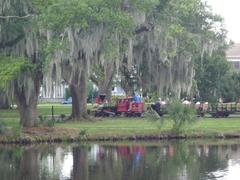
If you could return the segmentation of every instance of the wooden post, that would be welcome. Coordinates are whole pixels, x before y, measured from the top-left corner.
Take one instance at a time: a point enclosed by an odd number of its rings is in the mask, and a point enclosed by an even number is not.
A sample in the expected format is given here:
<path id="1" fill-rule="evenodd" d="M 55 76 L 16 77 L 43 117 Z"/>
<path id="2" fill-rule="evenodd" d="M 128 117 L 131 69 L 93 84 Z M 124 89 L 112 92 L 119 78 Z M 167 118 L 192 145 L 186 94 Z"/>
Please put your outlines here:
<path id="1" fill-rule="evenodd" d="M 54 121 L 54 106 L 52 106 L 52 121 Z"/>

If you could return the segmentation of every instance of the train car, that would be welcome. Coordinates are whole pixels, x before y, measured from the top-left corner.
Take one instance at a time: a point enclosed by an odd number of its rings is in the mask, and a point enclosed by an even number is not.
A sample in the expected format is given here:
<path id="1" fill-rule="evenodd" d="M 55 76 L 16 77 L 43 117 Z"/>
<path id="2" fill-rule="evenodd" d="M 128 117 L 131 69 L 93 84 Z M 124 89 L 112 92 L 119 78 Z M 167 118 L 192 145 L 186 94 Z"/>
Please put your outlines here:
<path id="1" fill-rule="evenodd" d="M 183 104 L 183 105 L 191 107 L 195 109 L 196 111 L 196 115 L 202 117 L 206 116 L 205 115 L 208 111 L 208 103 L 206 102 L 202 103 L 191 104 Z M 157 112 L 160 117 L 161 117 L 168 113 L 168 105 L 166 104 L 162 104 L 159 102 L 154 103 L 156 104 L 151 104 L 151 108 Z"/>
<path id="2" fill-rule="evenodd" d="M 190 104 L 191 107 L 195 108 L 196 112 L 196 115 L 200 117 L 204 117 L 207 114 L 211 115 L 214 118 L 225 118 L 229 116 L 230 115 L 236 114 L 240 114 L 240 103 L 222 103 L 208 104 L 208 102 L 203 102 L 201 103 L 199 102 L 195 104 Z M 167 107 L 165 106 L 160 106 L 162 105 L 158 102 L 156 103 L 151 105 L 151 108 L 156 111 L 159 115 L 160 116 L 162 116 L 168 113 L 167 111 Z"/>
<path id="3" fill-rule="evenodd" d="M 238 103 L 220 103 L 216 104 L 213 104 L 209 105 L 209 107 L 207 111 L 207 113 L 212 114 L 210 115 L 215 118 L 219 118 L 223 117 L 221 118 L 227 117 L 232 114 L 235 114 L 240 113 L 240 104 Z"/>

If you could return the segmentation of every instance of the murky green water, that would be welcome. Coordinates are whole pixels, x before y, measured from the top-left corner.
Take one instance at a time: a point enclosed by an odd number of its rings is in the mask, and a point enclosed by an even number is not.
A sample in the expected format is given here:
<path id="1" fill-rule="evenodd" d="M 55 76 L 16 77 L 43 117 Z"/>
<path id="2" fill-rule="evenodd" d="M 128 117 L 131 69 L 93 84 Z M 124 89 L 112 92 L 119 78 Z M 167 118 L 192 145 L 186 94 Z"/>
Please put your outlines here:
<path id="1" fill-rule="evenodd" d="M 127 143 L 103 145 L 96 144 L 78 145 L 43 145 L 22 147 L 16 146 L 0 146 L 0 180 L 36 180 L 40 179 L 45 180 L 71 179 L 78 180 L 208 180 L 212 179 L 225 180 L 240 180 L 240 142 L 231 141 L 209 142 L 205 141 L 197 142 L 189 142 L 181 141 L 179 142 L 173 142 L 139 143 Z"/>

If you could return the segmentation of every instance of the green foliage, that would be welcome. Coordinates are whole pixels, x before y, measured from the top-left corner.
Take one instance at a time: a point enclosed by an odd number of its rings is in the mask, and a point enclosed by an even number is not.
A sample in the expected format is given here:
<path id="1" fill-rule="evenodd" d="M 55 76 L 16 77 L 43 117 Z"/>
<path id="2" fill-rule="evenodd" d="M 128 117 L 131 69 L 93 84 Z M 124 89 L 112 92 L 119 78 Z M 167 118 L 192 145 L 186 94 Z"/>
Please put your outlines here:
<path id="1" fill-rule="evenodd" d="M 37 116 L 39 117 L 39 120 L 40 124 L 44 124 L 47 120 L 47 116 L 41 115 Z"/>
<path id="2" fill-rule="evenodd" d="M 52 120 L 48 120 L 47 122 L 47 126 L 51 128 L 53 128 L 55 125 L 55 120 L 54 119 Z"/>
<path id="3" fill-rule="evenodd" d="M 229 72 L 228 74 L 223 77 L 223 80 L 221 84 L 220 83 L 221 97 L 223 98 L 224 102 L 235 102 L 239 100 L 240 96 L 240 74 L 236 72 Z"/>
<path id="4" fill-rule="evenodd" d="M 56 32 L 63 31 L 67 28 L 71 27 L 86 30 L 93 25 L 98 26 L 96 25 L 103 24 L 107 26 L 111 32 L 125 32 L 131 25 L 131 17 L 126 13 L 121 10 L 121 2 L 123 1 L 117 0 L 111 0 L 113 1 L 105 0 L 98 0 L 94 1 L 90 0 L 59 0 L 45 1 L 48 2 L 47 6 L 44 2 L 43 4 L 43 0 L 35 0 L 35 4 L 40 12 L 39 20 L 41 25 L 45 28 L 52 29 L 56 31 Z"/>
<path id="5" fill-rule="evenodd" d="M 68 45 L 68 41 L 65 39 L 57 39 L 56 37 L 52 37 L 51 41 L 45 42 L 45 44 L 43 50 L 44 57 L 45 57 L 43 61 L 43 66 L 45 71 L 48 71 L 49 69 L 49 65 L 51 61 L 55 56 L 55 52 L 60 51 L 66 53 L 69 51 L 66 48 L 67 43 Z"/>
<path id="6" fill-rule="evenodd" d="M 227 61 L 224 54 L 219 53 L 221 52 L 216 52 L 211 56 L 207 56 L 207 54 L 201 62 L 200 58 L 196 63 L 195 65 L 196 73 L 195 78 L 197 82 L 197 86 L 200 93 L 200 97 L 205 101 L 214 102 L 225 93 L 222 91 L 224 90 L 223 86 L 227 87 L 223 84 L 228 84 L 229 82 L 227 81 L 230 71 L 230 65 Z"/>
<path id="7" fill-rule="evenodd" d="M 29 66 L 24 58 L 18 57 L 13 57 L 9 56 L 9 57 L 0 56 L 0 88 L 5 88 L 11 80 L 15 79 L 17 76 Z"/>
<path id="8" fill-rule="evenodd" d="M 21 126 L 17 126 L 19 127 L 14 128 L 14 136 L 16 137 L 20 137 L 22 132 L 22 130 Z"/>
<path id="9" fill-rule="evenodd" d="M 88 81 L 88 86 L 87 87 L 88 93 L 87 102 L 89 102 L 93 103 L 95 99 L 96 98 L 98 93 L 96 89 L 95 89 L 92 81 Z"/>
<path id="10" fill-rule="evenodd" d="M 45 115 L 39 115 L 38 118 L 39 116 L 39 121 L 40 125 L 50 127 L 51 128 L 55 126 L 55 120 L 54 119 L 50 119 Z"/>
<path id="11" fill-rule="evenodd" d="M 171 103 L 170 104 L 168 108 L 168 113 L 171 120 L 173 120 L 172 132 L 179 133 L 184 130 L 185 127 L 191 123 L 193 123 L 196 119 L 196 115 L 194 108 L 193 108 L 188 105 L 184 105 L 179 101 L 176 100 Z"/>
<path id="12" fill-rule="evenodd" d="M 88 133 L 86 129 L 82 129 L 84 130 L 80 130 L 79 134 L 78 139 L 81 140 L 87 139 L 88 135 Z"/>
<path id="13" fill-rule="evenodd" d="M 126 98 L 126 96 L 112 96 L 111 99 L 111 104 L 115 105 L 119 99 Z"/>

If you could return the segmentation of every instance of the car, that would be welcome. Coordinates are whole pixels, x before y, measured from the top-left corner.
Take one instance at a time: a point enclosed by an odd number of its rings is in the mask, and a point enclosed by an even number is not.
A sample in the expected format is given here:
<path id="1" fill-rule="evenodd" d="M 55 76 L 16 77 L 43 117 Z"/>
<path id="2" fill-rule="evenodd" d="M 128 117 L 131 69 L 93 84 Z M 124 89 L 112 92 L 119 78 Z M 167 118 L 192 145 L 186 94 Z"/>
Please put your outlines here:
<path id="1" fill-rule="evenodd" d="M 72 104 L 72 97 L 67 98 L 69 99 L 63 101 L 62 104 Z"/>

